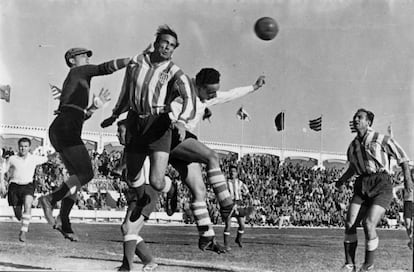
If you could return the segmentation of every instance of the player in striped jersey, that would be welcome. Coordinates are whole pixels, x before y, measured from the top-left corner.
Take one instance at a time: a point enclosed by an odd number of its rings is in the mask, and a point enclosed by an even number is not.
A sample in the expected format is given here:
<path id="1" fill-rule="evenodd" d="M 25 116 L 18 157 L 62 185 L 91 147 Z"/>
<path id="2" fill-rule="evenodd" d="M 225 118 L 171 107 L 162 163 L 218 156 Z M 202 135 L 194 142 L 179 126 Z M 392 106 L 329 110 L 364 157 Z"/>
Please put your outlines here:
<path id="1" fill-rule="evenodd" d="M 149 181 L 155 190 L 162 192 L 171 192 L 176 193 L 176 185 L 169 180 L 164 179 L 165 172 L 167 167 L 171 145 L 171 128 L 179 130 L 179 137 L 182 141 L 185 136 L 185 122 L 194 115 L 194 96 L 191 91 L 188 79 L 180 68 L 172 62 L 171 58 L 174 51 L 179 46 L 178 37 L 175 31 L 165 25 L 158 28 L 154 44 L 154 50 L 141 53 L 134 57 L 127 67 L 121 91 L 112 115 L 101 123 L 102 128 L 110 125 L 123 113 L 128 111 L 126 122 L 126 141 L 125 146 L 127 175 L 127 179 L 130 184 L 137 184 L 136 190 L 137 200 L 135 208 L 132 212 L 130 217 L 132 224 L 140 217 L 142 209 L 149 202 L 149 198 L 145 192 L 144 184 L 138 177 L 147 156 L 150 160 L 150 168 Z M 184 106 L 179 114 L 177 119 L 172 123 L 168 115 L 171 101 L 178 96 L 184 101 Z M 176 86 L 172 92 L 171 86 Z"/>
<path id="2" fill-rule="evenodd" d="M 56 112 L 57 116 L 49 127 L 49 136 L 51 144 L 59 154 L 70 176 L 57 190 L 52 193 L 38 198 L 43 210 L 46 218 L 49 224 L 55 225 L 55 220 L 52 213 L 53 206 L 62 199 L 62 208 L 69 214 L 74 202 L 74 197 L 69 197 L 76 194 L 79 189 L 93 178 L 93 171 L 89 154 L 81 138 L 81 133 L 84 121 L 89 118 L 97 109 L 110 100 L 108 91 L 102 89 L 98 96 L 93 95 L 93 99 L 92 104 L 88 107 L 91 79 L 96 76 L 107 75 L 125 67 L 130 59 L 128 58 L 114 60 L 97 65 L 89 64 L 89 59 L 92 55 L 92 51 L 84 48 L 71 48 L 65 54 L 65 60 L 70 70 L 63 84 L 59 107 Z M 66 229 L 65 233 L 73 233 L 72 229 Z"/>
<path id="3" fill-rule="evenodd" d="M 409 249 L 413 250 L 413 221 L 412 223 L 413 215 L 413 194 L 409 192 L 410 191 L 405 188 L 405 184 L 401 183 L 395 186 L 394 185 L 393 192 L 394 198 L 399 202 L 401 201 L 400 200 L 397 195 L 397 192 L 400 191 L 402 192 L 403 206 L 403 215 L 404 223 L 409 240 L 408 245 Z M 414 177 L 414 169 L 411 169 L 411 179 L 413 179 Z"/>
<path id="4" fill-rule="evenodd" d="M 235 242 L 242 248 L 242 237 L 244 233 L 245 225 L 245 217 L 249 215 L 252 211 L 252 207 L 244 208 L 240 208 L 244 205 L 243 198 L 245 197 L 251 198 L 247 185 L 238 179 L 238 170 L 236 166 L 232 165 L 229 169 L 230 173 L 230 178 L 227 182 L 228 188 L 231 195 L 234 201 L 238 207 L 238 214 L 234 215 L 236 218 L 239 225 Z M 226 251 L 230 250 L 229 243 L 231 223 L 231 216 L 225 221 L 225 225 L 223 233 L 224 244 Z"/>
<path id="5" fill-rule="evenodd" d="M 199 163 L 205 163 L 207 167 L 207 178 L 208 182 L 212 187 L 219 203 L 223 221 L 230 217 L 235 210 L 235 205 L 227 187 L 226 179 L 221 170 L 217 153 L 209 148 L 198 140 L 196 136 L 192 133 L 197 123 L 202 119 L 207 107 L 228 102 L 254 92 L 260 88 L 265 84 L 264 76 L 260 76 L 254 84 L 249 86 L 236 88 L 226 92 L 219 92 L 220 84 L 220 74 L 217 70 L 210 68 L 203 68 L 191 82 L 191 85 L 197 95 L 195 107 L 196 111 L 194 116 L 186 122 L 186 139 L 180 143 L 178 132 L 173 130 L 172 150 L 170 156 L 170 163 L 179 173 L 184 182 L 191 190 L 193 197 L 191 208 L 195 216 L 196 222 L 200 237 L 199 242 L 199 249 L 206 250 L 221 251 L 219 244 L 215 240 L 215 236 L 205 200 L 206 191 Z M 169 117 L 176 121 L 183 106 L 183 102 L 178 98 L 171 104 L 172 110 Z M 167 205 L 172 206 L 172 211 L 175 210 L 176 205 L 171 205 L 167 198 Z"/>
<path id="6" fill-rule="evenodd" d="M 347 152 L 349 167 L 343 175 L 338 180 L 336 185 L 339 187 L 354 175 L 358 175 L 354 185 L 354 194 L 347 212 L 347 217 L 345 223 L 345 235 L 344 244 L 346 261 L 343 267 L 343 271 L 356 271 L 355 258 L 355 254 L 358 241 L 357 236 L 357 226 L 361 220 L 365 234 L 365 259 L 359 271 L 372 271 L 374 266 L 374 254 L 378 246 L 379 240 L 376 231 L 376 227 L 387 209 L 393 197 L 392 188 L 392 183 L 390 175 L 390 157 L 394 158 L 401 167 L 404 178 L 405 189 L 412 195 L 413 185 L 408 165 L 409 160 L 403 149 L 400 146 L 393 138 L 378 133 L 371 128 L 374 118 L 374 113 L 365 109 L 358 109 L 353 118 L 353 124 L 357 131 L 357 135 L 351 143 Z"/>

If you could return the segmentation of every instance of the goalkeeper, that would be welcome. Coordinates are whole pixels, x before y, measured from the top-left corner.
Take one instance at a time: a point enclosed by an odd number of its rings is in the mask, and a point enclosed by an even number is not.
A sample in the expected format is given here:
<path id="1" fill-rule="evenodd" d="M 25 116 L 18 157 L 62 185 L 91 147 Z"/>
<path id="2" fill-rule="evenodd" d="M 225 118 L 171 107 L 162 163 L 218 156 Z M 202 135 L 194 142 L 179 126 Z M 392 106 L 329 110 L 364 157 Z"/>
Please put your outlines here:
<path id="1" fill-rule="evenodd" d="M 129 63 L 129 58 L 112 60 L 98 65 L 89 64 L 89 59 L 92 55 L 92 51 L 84 48 L 71 48 L 65 54 L 65 60 L 70 69 L 69 73 L 64 81 L 58 109 L 56 112 L 57 116 L 49 127 L 49 136 L 51 144 L 59 154 L 69 174 L 69 178 L 54 192 L 39 198 L 39 202 L 43 209 L 46 218 L 49 224 L 54 225 L 55 221 L 52 212 L 54 206 L 58 201 L 62 200 L 62 209 L 68 216 L 76 198 L 74 196 L 81 187 L 89 182 L 93 177 L 93 171 L 89 154 L 81 138 L 81 134 L 84 121 L 91 117 L 94 112 L 110 100 L 109 91 L 102 89 L 98 96 L 93 95 L 93 100 L 90 106 L 88 106 L 91 79 L 96 76 L 107 75 L 125 67 Z M 70 229 L 64 231 L 68 233 L 74 232 Z"/>

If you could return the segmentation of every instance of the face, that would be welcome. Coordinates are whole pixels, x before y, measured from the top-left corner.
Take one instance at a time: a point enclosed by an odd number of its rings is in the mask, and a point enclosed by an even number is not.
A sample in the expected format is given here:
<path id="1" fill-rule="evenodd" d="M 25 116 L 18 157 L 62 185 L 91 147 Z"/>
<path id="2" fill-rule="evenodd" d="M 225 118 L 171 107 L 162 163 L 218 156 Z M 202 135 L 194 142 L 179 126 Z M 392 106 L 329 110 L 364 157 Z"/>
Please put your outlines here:
<path id="1" fill-rule="evenodd" d="M 25 156 L 29 153 L 30 149 L 30 144 L 27 142 L 23 141 L 19 143 L 18 147 L 19 151 L 19 155 L 21 156 Z"/>
<path id="2" fill-rule="evenodd" d="M 233 168 L 231 168 L 230 173 L 231 178 L 234 179 L 238 177 L 238 174 L 237 169 Z"/>
<path id="3" fill-rule="evenodd" d="M 199 93 L 199 97 L 202 102 L 212 99 L 216 97 L 217 97 L 217 92 L 220 88 L 220 84 L 218 83 L 214 84 L 210 84 L 198 87 Z"/>
<path id="4" fill-rule="evenodd" d="M 174 51 L 177 45 L 177 41 L 173 36 L 166 34 L 164 34 L 160 36 L 160 37 L 154 44 L 154 53 L 160 58 L 164 60 L 167 60 L 171 58 Z"/>
<path id="5" fill-rule="evenodd" d="M 119 125 L 117 131 L 117 136 L 119 141 L 121 145 L 125 145 L 125 141 L 126 129 L 125 125 Z"/>
<path id="6" fill-rule="evenodd" d="M 367 113 L 363 111 L 360 111 L 356 113 L 353 119 L 353 123 L 356 130 L 360 132 L 365 132 L 363 131 L 367 130 L 370 125 L 370 122 L 367 117 Z"/>
<path id="7" fill-rule="evenodd" d="M 70 60 L 74 67 L 82 66 L 83 65 L 89 64 L 89 58 L 86 53 L 82 54 L 77 55 L 70 59 Z"/>

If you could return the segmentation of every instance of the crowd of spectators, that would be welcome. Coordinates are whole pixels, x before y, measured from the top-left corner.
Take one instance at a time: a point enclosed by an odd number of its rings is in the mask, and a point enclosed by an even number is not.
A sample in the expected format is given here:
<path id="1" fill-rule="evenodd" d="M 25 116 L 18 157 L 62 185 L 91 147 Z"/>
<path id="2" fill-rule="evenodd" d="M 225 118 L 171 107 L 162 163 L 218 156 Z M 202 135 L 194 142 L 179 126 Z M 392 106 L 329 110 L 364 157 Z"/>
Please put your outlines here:
<path id="1" fill-rule="evenodd" d="M 245 199 L 244 205 L 254 207 L 254 212 L 248 217 L 246 222 L 252 225 L 273 226 L 281 225 L 280 218 L 289 218 L 288 224 L 295 226 L 323 226 L 342 227 L 346 212 L 353 189 L 353 180 L 341 190 L 337 190 L 334 182 L 341 174 L 344 169 L 333 168 L 323 169 L 299 163 L 287 162 L 281 164 L 277 157 L 269 155 L 248 154 L 239 159 L 236 154 L 229 153 L 228 155 L 221 155 L 220 164 L 225 176 L 229 177 L 229 166 L 237 165 L 239 177 L 248 187 L 251 195 L 251 199 Z M 79 192 L 77 204 L 78 209 L 104 209 L 115 208 L 121 210 L 126 209 L 125 191 L 128 187 L 120 175 L 114 171 L 120 163 L 122 152 L 115 150 L 109 152 L 105 150 L 100 154 L 90 151 L 90 155 L 94 171 L 95 178 Z M 57 156 L 56 158 L 38 167 L 34 178 L 37 194 L 47 193 L 59 186 L 67 176 L 66 170 Z M 194 219 L 190 210 L 191 194 L 187 187 L 182 183 L 178 174 L 173 168 L 169 167 L 166 174 L 178 184 L 179 194 L 179 209 L 183 214 L 185 223 L 193 223 Z M 218 205 L 212 189 L 207 183 L 207 203 L 213 223 L 221 223 Z M 399 201 L 394 199 L 382 223 L 385 227 L 389 219 L 399 219 L 402 206 Z M 119 196 L 109 208 L 108 202 L 108 190 L 119 192 Z M 163 211 L 165 199 L 162 195 L 156 207 L 156 211 Z M 8 150 L 9 155 L 14 151 Z M 204 178 L 207 173 L 203 172 Z"/>

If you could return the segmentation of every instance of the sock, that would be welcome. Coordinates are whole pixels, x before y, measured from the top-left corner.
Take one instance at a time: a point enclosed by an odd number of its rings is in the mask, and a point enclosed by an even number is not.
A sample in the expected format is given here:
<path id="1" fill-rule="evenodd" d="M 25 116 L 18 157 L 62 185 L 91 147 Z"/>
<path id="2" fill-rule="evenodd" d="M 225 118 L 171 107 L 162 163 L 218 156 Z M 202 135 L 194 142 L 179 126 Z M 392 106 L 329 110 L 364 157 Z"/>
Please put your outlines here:
<path id="1" fill-rule="evenodd" d="M 375 238 L 371 240 L 366 240 L 366 244 L 365 259 L 364 264 L 368 266 L 372 265 L 374 262 L 374 258 L 375 252 L 378 246 L 379 240 L 377 236 L 376 238 Z"/>
<path id="2" fill-rule="evenodd" d="M 345 263 L 348 264 L 355 264 L 355 255 L 358 242 L 357 239 L 357 234 L 355 233 L 351 234 L 345 234 L 344 244 L 345 256 Z"/>
<path id="3" fill-rule="evenodd" d="M 193 202 L 190 206 L 191 209 L 193 213 L 195 221 L 199 234 L 200 237 L 206 237 L 215 236 L 215 233 L 213 229 L 211 220 L 208 212 L 206 203 L 204 202 Z"/>
<path id="4" fill-rule="evenodd" d="M 138 235 L 139 240 L 138 238 L 135 251 L 135 253 L 141 260 L 143 264 L 147 264 L 152 262 L 153 260 L 152 254 L 151 253 L 144 240 L 139 236 Z"/>
<path id="5" fill-rule="evenodd" d="M 226 207 L 233 204 L 233 201 L 230 195 L 230 193 L 227 187 L 226 179 L 220 169 L 221 168 L 214 168 L 216 169 L 211 169 L 207 171 L 208 181 L 209 183 L 212 187 L 221 208 Z"/>
<path id="6" fill-rule="evenodd" d="M 28 232 L 28 228 L 30 223 L 31 218 L 31 214 L 25 212 L 24 214 L 23 212 L 22 218 L 22 222 L 21 231 L 24 232 Z"/>
<path id="7" fill-rule="evenodd" d="M 229 232 L 223 232 L 224 246 L 227 247 L 228 247 L 229 240 L 231 233 Z"/>
<path id="8" fill-rule="evenodd" d="M 137 242 L 137 235 L 133 235 L 136 237 L 133 237 L 127 238 L 127 236 L 124 236 L 123 251 L 124 254 L 123 259 L 122 267 L 129 269 L 132 269 L 135 252 L 135 250 Z M 129 240 L 125 241 L 126 238 L 132 240 Z M 130 236 L 134 236 L 132 235 L 127 235 Z"/>
<path id="9" fill-rule="evenodd" d="M 67 198 L 62 199 L 60 213 L 59 213 L 62 223 L 62 230 L 67 233 L 73 233 L 70 222 L 69 215 L 73 206 L 75 202 L 75 200 L 71 198 L 67 197 Z"/>
<path id="10" fill-rule="evenodd" d="M 241 242 L 243 233 L 244 233 L 244 230 L 238 230 L 236 238 L 236 242 L 237 241 Z"/>

